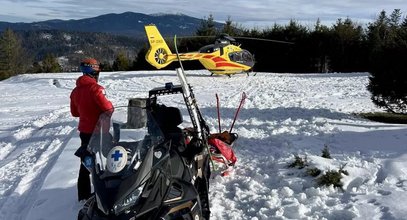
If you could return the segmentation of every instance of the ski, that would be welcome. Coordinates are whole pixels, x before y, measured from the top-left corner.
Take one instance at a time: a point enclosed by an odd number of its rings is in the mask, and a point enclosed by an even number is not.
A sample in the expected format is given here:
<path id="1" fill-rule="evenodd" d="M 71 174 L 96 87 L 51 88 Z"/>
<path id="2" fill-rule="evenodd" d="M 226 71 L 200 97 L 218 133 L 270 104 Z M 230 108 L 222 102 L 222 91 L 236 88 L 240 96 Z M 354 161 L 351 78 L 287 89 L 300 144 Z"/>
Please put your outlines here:
<path id="1" fill-rule="evenodd" d="M 197 133 L 197 136 L 202 140 L 206 142 L 206 140 L 209 134 L 209 129 L 206 124 L 199 110 L 193 91 L 191 87 L 187 81 L 185 73 L 180 59 L 178 50 L 177 45 L 176 36 L 174 36 L 174 41 L 175 51 L 180 64 L 180 68 L 177 68 L 176 71 L 178 77 L 180 81 L 183 92 L 183 94 L 188 111 L 191 116 L 191 119 L 193 126 Z"/>
<path id="2" fill-rule="evenodd" d="M 200 171 L 198 175 L 201 179 L 201 184 L 198 183 L 198 189 L 201 203 L 202 207 L 202 211 L 204 219 L 209 219 L 210 213 L 209 197 L 208 196 L 209 189 L 210 167 L 208 160 L 212 165 L 213 168 L 215 168 L 210 149 L 208 144 L 209 128 L 206 123 L 201 114 L 192 89 L 187 81 L 185 72 L 182 64 L 178 50 L 177 45 L 176 34 L 174 37 L 174 44 L 175 50 L 180 67 L 175 70 L 180 81 L 183 92 L 183 96 L 195 130 L 196 131 L 196 135 L 200 143 L 206 150 L 206 156 L 197 158 L 198 168 Z M 209 169 L 206 173 L 201 171 Z"/>
<path id="3" fill-rule="evenodd" d="M 199 123 L 198 110 L 197 111 L 196 101 L 191 88 L 187 82 L 185 76 L 185 75 L 181 68 L 177 68 L 176 70 L 178 78 L 180 79 L 181 85 L 183 92 L 184 97 L 187 107 L 188 111 L 191 116 L 191 120 L 194 128 L 197 133 L 198 137 L 203 138 L 202 133 L 201 123 Z"/>
<path id="4" fill-rule="evenodd" d="M 181 62 L 177 46 L 176 34 L 174 37 L 174 45 L 177 58 L 180 64 L 180 68 L 177 68 L 176 71 L 178 77 L 180 81 L 183 92 L 183 96 L 189 113 L 191 117 L 192 124 L 196 132 L 197 137 L 205 148 L 209 157 L 210 162 L 214 170 L 216 170 L 216 168 L 212 158 L 212 155 L 208 143 L 208 139 L 210 132 L 209 128 L 206 123 L 202 115 L 201 114 L 192 89 L 190 85 L 189 85 L 187 81 L 185 72 Z"/>

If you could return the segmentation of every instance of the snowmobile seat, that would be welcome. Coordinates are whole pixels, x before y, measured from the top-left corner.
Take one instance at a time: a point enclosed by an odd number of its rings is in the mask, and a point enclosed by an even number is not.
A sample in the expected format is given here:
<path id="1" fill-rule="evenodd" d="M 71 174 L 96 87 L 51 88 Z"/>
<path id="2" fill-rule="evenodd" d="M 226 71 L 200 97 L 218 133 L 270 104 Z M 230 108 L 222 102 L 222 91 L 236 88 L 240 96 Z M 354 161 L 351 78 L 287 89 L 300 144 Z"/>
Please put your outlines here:
<path id="1" fill-rule="evenodd" d="M 167 140 L 171 140 L 172 146 L 176 146 L 180 152 L 185 148 L 185 140 L 182 129 L 178 127 L 183 121 L 181 113 L 179 109 L 175 107 L 168 107 L 164 105 L 157 105 L 153 112 L 154 116 L 164 135 Z"/>
<path id="2" fill-rule="evenodd" d="M 163 132 L 170 131 L 175 128 L 183 122 L 182 116 L 180 111 L 178 108 L 172 107 L 168 107 L 164 105 L 158 105 L 153 109 L 153 114 Z"/>

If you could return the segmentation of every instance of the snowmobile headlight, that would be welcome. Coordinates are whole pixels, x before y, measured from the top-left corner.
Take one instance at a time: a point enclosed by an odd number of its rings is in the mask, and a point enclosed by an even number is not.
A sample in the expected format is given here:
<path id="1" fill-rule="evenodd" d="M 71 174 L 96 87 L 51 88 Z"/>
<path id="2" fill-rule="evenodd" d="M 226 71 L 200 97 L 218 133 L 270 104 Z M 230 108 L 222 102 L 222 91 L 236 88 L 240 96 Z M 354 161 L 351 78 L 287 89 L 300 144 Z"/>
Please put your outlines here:
<path id="1" fill-rule="evenodd" d="M 122 212 L 129 207 L 135 204 L 140 196 L 143 190 L 144 185 L 143 185 L 139 187 L 127 196 L 121 201 L 114 205 L 114 210 L 116 214 L 116 215 Z"/>

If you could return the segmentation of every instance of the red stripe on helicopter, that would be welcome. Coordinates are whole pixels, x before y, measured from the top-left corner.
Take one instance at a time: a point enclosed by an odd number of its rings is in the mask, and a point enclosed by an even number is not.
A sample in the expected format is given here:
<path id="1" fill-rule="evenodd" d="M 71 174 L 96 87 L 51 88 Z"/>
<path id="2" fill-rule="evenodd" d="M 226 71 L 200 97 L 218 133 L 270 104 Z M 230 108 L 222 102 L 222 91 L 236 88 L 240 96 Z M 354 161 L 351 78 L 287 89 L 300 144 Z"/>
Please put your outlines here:
<path id="1" fill-rule="evenodd" d="M 207 55 L 203 56 L 203 58 L 209 59 L 213 57 L 213 55 Z"/>
<path id="2" fill-rule="evenodd" d="M 216 63 L 216 67 L 236 67 L 241 68 L 241 66 L 230 63 L 224 62 L 220 63 Z"/>
<path id="3" fill-rule="evenodd" d="M 228 61 L 223 58 L 219 57 L 216 57 L 212 59 L 213 61 L 217 63 L 217 62 L 221 62 Z"/>

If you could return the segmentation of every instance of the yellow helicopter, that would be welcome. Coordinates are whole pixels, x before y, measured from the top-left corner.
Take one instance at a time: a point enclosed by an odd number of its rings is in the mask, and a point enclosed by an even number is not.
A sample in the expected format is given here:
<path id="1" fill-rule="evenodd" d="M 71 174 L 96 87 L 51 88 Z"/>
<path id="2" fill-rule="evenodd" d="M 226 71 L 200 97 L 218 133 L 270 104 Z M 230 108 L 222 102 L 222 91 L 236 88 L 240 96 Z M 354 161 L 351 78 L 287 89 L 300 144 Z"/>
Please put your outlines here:
<path id="1" fill-rule="evenodd" d="M 199 60 L 202 65 L 213 74 L 223 74 L 229 76 L 236 73 L 249 72 L 253 67 L 255 63 L 253 55 L 248 51 L 233 43 L 236 41 L 231 37 L 227 35 L 223 35 L 215 41 L 215 43 L 203 47 L 197 52 L 179 53 L 179 59 L 182 61 L 195 60 Z M 158 69 L 164 68 L 172 62 L 178 60 L 177 54 L 173 54 L 171 51 L 155 25 L 146 25 L 145 28 L 150 47 L 145 57 L 147 62 Z"/>

